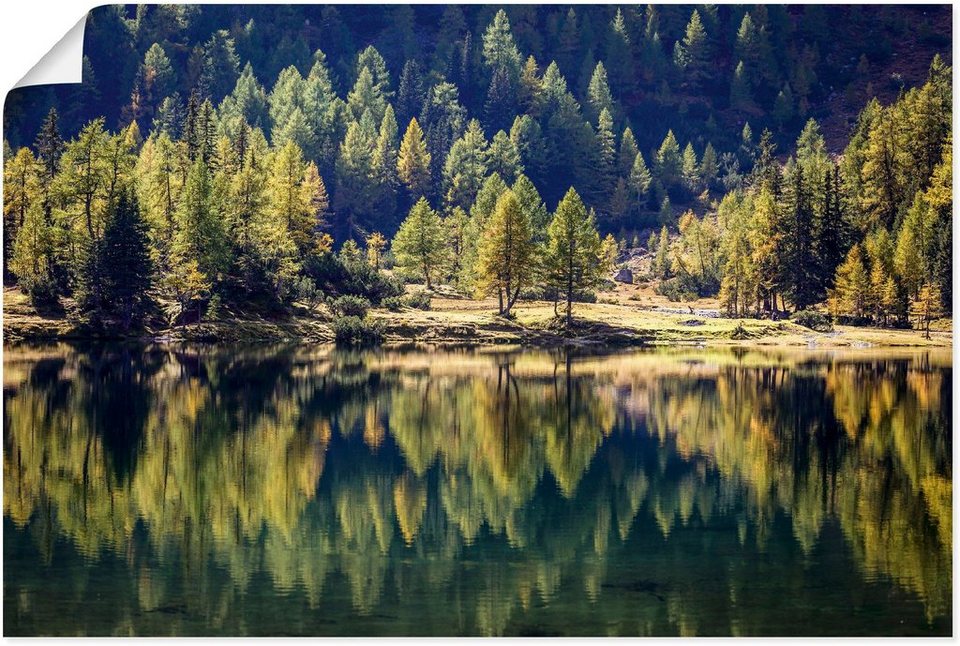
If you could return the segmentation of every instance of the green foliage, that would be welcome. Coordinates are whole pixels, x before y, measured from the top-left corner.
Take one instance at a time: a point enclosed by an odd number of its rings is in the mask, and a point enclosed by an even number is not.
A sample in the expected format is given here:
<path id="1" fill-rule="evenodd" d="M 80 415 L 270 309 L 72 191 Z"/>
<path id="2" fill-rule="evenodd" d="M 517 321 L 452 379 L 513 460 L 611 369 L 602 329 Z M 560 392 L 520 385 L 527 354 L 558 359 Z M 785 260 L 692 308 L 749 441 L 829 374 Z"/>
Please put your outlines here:
<path id="1" fill-rule="evenodd" d="M 791 315 L 791 321 L 799 325 L 818 332 L 829 332 L 833 331 L 833 324 L 830 317 L 821 312 L 814 310 L 800 310 Z"/>
<path id="2" fill-rule="evenodd" d="M 427 289 L 431 289 L 434 280 L 440 276 L 448 260 L 449 249 L 446 244 L 445 234 L 440 217 L 430 206 L 426 199 L 421 197 L 411 210 L 409 215 L 401 224 L 397 234 L 391 245 L 395 259 L 397 270 L 424 281 Z"/>
<path id="3" fill-rule="evenodd" d="M 343 295 L 334 299 L 331 303 L 331 308 L 334 313 L 340 316 L 347 317 L 356 317 L 361 319 L 365 317 L 370 307 L 370 302 L 364 298 L 352 295 Z"/>
<path id="4" fill-rule="evenodd" d="M 384 341 L 384 323 L 379 320 L 363 319 L 349 315 L 335 317 L 332 324 L 335 340 L 338 345 L 357 347 L 366 347 L 378 345 Z"/>

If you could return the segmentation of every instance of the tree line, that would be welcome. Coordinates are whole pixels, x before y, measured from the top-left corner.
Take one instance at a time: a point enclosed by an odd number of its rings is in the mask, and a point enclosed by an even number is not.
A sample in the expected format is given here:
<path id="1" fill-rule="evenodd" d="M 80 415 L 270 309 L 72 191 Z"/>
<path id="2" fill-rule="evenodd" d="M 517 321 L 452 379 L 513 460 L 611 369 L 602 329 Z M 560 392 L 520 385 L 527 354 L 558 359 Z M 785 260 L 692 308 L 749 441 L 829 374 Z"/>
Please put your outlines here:
<path id="1" fill-rule="evenodd" d="M 61 138 L 56 110 L 50 110 L 32 149 L 24 147 L 5 155 L 5 279 L 18 281 L 38 305 L 54 305 L 69 294 L 92 319 L 119 319 L 127 328 L 150 308 L 155 294 L 177 304 L 175 315 L 256 308 L 283 309 L 295 300 L 315 302 L 321 293 L 358 293 L 377 301 L 400 288 L 380 271 L 385 262 L 396 261 L 399 273 L 426 282 L 449 281 L 470 294 L 497 294 L 502 315 L 525 293 L 563 297 L 569 322 L 573 300 L 595 286 L 616 257 L 614 238 L 600 242 L 599 230 L 620 232 L 620 247 L 630 246 L 629 235 L 655 223 L 664 228 L 649 243 L 662 292 L 676 298 L 720 294 L 725 310 L 732 316 L 765 315 L 808 308 L 828 297 L 833 313 L 855 320 L 902 324 L 912 310 L 928 320 L 950 304 L 950 68 L 935 57 L 928 82 L 885 108 L 874 99 L 864 110 L 841 160 L 831 160 L 817 122 L 810 120 L 797 141 L 796 154 L 781 163 L 771 130 L 757 138 L 745 123 L 737 150 L 720 154 L 708 143 L 699 154 L 690 141 L 683 149 L 672 130 L 645 158 L 616 96 L 623 96 L 602 60 L 594 65 L 581 106 L 554 60 L 543 71 L 533 56 L 522 57 L 506 13 L 500 10 L 485 28 L 480 49 L 490 88 L 482 119 L 470 118 L 455 83 L 429 77 L 414 58 L 406 61 L 395 92 L 386 59 L 371 45 L 358 54 L 355 65 L 356 82 L 344 100 L 335 92 L 326 56 L 318 50 L 306 78 L 294 65 L 283 69 L 268 93 L 247 64 L 232 87 L 216 71 L 240 64 L 231 37 L 218 33 L 206 49 L 207 73 L 182 106 L 177 92 L 158 101 L 154 111 L 129 111 L 130 124 L 112 134 L 102 118 L 92 120 L 68 143 Z M 174 70 L 162 46 L 149 47 L 139 75 L 160 89 Z M 676 59 L 689 66 L 702 59 L 694 37 L 681 42 Z M 675 215 L 673 204 L 686 204 L 708 213 Z M 687 28 L 695 35 L 703 28 L 696 10 Z M 488 141 L 483 123 L 502 126 Z M 144 139 L 137 118 L 153 127 Z M 710 199 L 717 191 L 728 191 L 718 203 Z M 225 98 L 214 107 L 215 86 Z M 367 263 L 356 242 L 366 243 Z"/>
<path id="2" fill-rule="evenodd" d="M 728 192 L 703 219 L 686 212 L 679 221 L 679 235 L 672 240 L 665 229 L 647 242 L 653 253 L 653 273 L 663 280 L 660 291 L 679 298 L 717 295 L 729 316 L 762 316 L 811 308 L 825 301 L 830 314 L 844 320 L 885 325 L 904 325 L 912 316 L 925 325 L 952 309 L 952 202 L 951 69 L 937 56 L 931 64 L 927 83 L 906 92 L 888 107 L 873 99 L 860 114 L 847 147 L 837 159 L 828 155 L 819 125 L 811 119 L 798 138 L 794 152 L 782 163 L 768 130 L 761 137 L 751 175 L 744 187 Z"/>

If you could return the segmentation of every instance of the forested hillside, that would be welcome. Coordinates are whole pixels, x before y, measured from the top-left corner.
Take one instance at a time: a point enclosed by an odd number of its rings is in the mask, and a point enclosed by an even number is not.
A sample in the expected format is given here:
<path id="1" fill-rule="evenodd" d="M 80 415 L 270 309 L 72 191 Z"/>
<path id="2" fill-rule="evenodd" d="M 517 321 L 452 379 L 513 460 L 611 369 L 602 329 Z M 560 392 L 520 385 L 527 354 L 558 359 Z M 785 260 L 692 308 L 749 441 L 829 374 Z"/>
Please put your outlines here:
<path id="1" fill-rule="evenodd" d="M 377 303 L 400 294 L 399 279 L 449 285 L 467 295 L 496 295 L 505 316 L 519 298 L 544 297 L 570 305 L 597 287 L 617 263 L 642 245 L 653 255 L 652 272 L 661 293 L 677 300 L 717 295 L 729 316 L 775 316 L 824 304 L 839 319 L 888 325 L 930 321 L 951 307 L 951 124 L 950 11 L 949 7 L 817 6 L 478 7 L 321 7 L 169 6 L 97 9 L 88 20 L 83 85 L 11 92 L 5 109 L 4 279 L 19 284 L 39 306 L 56 308 L 69 295 L 83 316 L 131 327 L 158 302 L 174 303 L 173 319 L 257 308 L 279 313 L 294 302 L 317 302 L 325 295 L 357 295 Z"/>

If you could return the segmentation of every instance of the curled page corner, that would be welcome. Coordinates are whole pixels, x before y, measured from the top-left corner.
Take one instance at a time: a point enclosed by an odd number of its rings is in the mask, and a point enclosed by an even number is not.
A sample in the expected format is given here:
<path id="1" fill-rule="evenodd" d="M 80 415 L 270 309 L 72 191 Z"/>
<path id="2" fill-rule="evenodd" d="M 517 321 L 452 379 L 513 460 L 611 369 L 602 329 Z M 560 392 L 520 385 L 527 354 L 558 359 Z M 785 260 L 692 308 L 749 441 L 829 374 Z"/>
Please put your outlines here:
<path id="1" fill-rule="evenodd" d="M 73 84 L 82 82 L 82 65 L 84 34 L 86 19 L 86 14 L 41 58 L 39 62 L 30 69 L 25 76 L 18 81 L 14 88 L 39 85 L 60 84 Z"/>

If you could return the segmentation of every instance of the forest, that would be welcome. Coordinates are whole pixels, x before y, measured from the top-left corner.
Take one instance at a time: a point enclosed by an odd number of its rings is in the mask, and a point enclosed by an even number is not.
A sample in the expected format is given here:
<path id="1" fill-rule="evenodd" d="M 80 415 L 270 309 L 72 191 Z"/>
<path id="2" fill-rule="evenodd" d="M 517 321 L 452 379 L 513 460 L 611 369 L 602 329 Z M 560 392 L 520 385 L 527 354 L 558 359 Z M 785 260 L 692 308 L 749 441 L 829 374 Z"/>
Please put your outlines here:
<path id="1" fill-rule="evenodd" d="M 783 6 L 477 7 L 212 7 L 181 6 L 100 7 L 88 17 L 82 85 L 12 92 L 4 112 L 4 284 L 20 286 L 39 311 L 67 314 L 94 327 L 128 331 L 161 319 L 169 324 L 330 308 L 345 339 L 377 335 L 364 316 L 367 306 L 418 307 L 425 292 L 403 293 L 407 282 L 438 289 L 473 298 L 493 297 L 498 314 L 508 317 L 519 300 L 552 300 L 556 315 L 571 325 L 575 302 L 590 300 L 625 259 L 645 253 L 657 292 L 675 302 L 717 296 L 722 314 L 735 318 L 826 317 L 844 323 L 926 328 L 952 309 L 952 95 L 949 8 Z M 898 57 L 911 57 L 908 74 L 884 73 Z"/>

